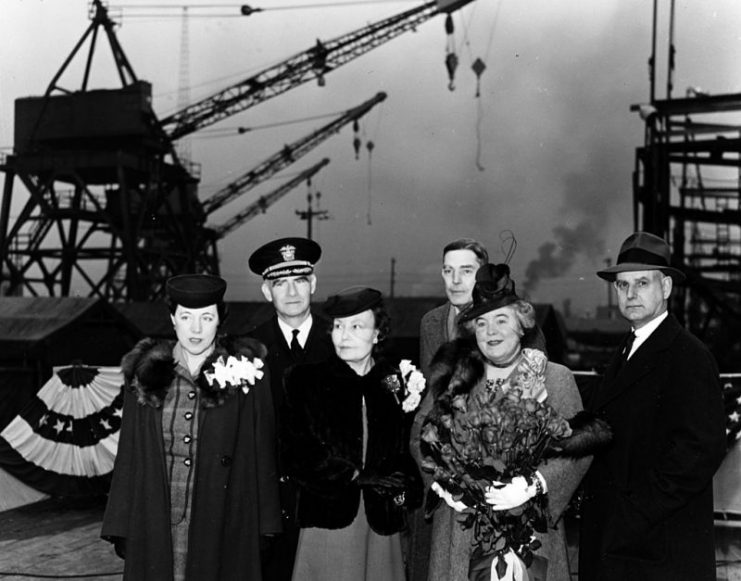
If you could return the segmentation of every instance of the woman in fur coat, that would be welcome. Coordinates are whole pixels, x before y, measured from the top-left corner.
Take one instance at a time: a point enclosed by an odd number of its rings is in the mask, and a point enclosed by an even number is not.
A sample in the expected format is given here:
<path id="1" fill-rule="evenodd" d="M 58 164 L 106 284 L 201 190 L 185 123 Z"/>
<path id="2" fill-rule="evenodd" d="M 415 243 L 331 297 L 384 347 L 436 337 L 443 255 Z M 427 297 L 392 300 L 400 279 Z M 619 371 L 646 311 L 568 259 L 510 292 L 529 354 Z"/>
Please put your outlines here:
<path id="1" fill-rule="evenodd" d="M 522 397 L 548 403 L 564 418 L 573 418 L 583 407 L 572 373 L 564 367 L 547 361 L 541 334 L 535 323 L 535 314 L 532 305 L 518 298 L 507 266 L 486 264 L 478 270 L 473 295 L 473 304 L 461 314 L 460 322 L 464 327 L 461 338 L 443 345 L 432 361 L 430 385 L 434 398 L 427 398 L 429 405 L 417 412 L 426 416 L 434 407 L 434 401 L 443 393 L 462 394 L 469 398 L 483 391 L 506 390 L 516 382 L 527 387 Z M 485 500 L 497 510 L 507 510 L 519 507 L 537 495 L 546 495 L 549 526 L 548 533 L 537 535 L 542 545 L 535 553 L 536 558 L 528 572 L 512 553 L 508 558 L 508 578 L 543 581 L 570 581 L 570 571 L 564 527 L 561 517 L 592 459 L 586 456 L 597 443 L 609 440 L 609 429 L 595 420 L 570 438 L 558 443 L 562 453 L 581 458 L 553 458 L 541 464 L 534 473 L 513 477 L 509 483 L 497 483 L 488 489 Z M 473 526 L 463 530 L 456 514 L 468 508 L 427 475 L 432 495 L 437 494 L 443 501 L 432 514 L 433 524 L 429 581 L 462 581 L 497 578 L 491 557 L 472 561 L 474 545 Z M 421 466 L 426 445 L 420 441 L 420 434 L 413 434 L 412 450 Z M 528 374 L 529 380 L 523 383 L 524 373 Z"/>
<path id="2" fill-rule="evenodd" d="M 383 306 L 380 291 L 357 287 L 329 298 L 324 311 L 333 318 L 332 339 L 337 356 L 319 364 L 298 366 L 289 374 L 286 385 L 288 407 L 285 413 L 284 456 L 289 474 L 298 486 L 297 520 L 301 529 L 293 577 L 294 581 L 404 581 L 404 571 L 399 532 L 405 527 L 407 508 L 421 505 L 421 478 L 409 451 L 405 403 L 399 368 L 377 354 L 376 346 L 387 336 L 389 319 Z"/>
<path id="3" fill-rule="evenodd" d="M 267 371 L 262 365 L 266 349 L 257 341 L 217 338 L 217 331 L 225 315 L 225 280 L 211 275 L 180 275 L 167 280 L 169 310 L 178 342 L 143 340 L 121 361 L 125 382 L 125 399 L 117 456 L 101 536 L 114 544 L 117 554 L 125 559 L 124 580 L 260 581 L 260 537 L 280 533 L 280 515 L 275 454 L 274 415 Z"/>

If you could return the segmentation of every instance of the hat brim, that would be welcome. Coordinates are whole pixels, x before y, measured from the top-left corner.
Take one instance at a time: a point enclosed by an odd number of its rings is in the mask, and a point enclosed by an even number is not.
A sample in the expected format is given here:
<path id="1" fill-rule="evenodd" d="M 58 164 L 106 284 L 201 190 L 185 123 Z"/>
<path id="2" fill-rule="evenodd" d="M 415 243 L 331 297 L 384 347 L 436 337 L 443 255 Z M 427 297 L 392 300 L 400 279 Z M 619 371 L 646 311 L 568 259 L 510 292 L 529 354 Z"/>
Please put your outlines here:
<path id="1" fill-rule="evenodd" d="M 478 305 L 472 305 L 461 313 L 458 320 L 461 323 L 470 321 L 488 312 L 510 305 L 521 299 L 515 295 L 508 295 L 505 299 L 492 302 L 485 302 Z"/>
<path id="2" fill-rule="evenodd" d="M 683 272 L 673 267 L 646 264 L 642 263 L 635 263 L 625 262 L 597 272 L 597 276 L 609 282 L 615 282 L 617 273 L 640 271 L 649 271 L 658 270 L 669 276 L 675 281 L 680 282 L 684 281 L 686 277 Z"/>

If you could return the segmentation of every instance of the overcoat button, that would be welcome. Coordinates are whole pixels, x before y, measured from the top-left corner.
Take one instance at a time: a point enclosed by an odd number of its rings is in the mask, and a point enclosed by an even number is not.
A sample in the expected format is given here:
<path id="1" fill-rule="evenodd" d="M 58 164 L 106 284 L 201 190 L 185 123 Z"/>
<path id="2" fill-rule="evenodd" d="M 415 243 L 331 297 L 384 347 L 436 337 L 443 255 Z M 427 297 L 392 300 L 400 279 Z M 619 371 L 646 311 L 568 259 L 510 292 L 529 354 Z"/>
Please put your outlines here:
<path id="1" fill-rule="evenodd" d="M 192 463 L 190 458 L 185 458 L 183 462 L 185 466 L 191 466 L 191 462 Z"/>
<path id="2" fill-rule="evenodd" d="M 221 464 L 226 467 L 226 466 L 230 466 L 232 463 L 232 457 L 227 455 L 221 457 Z"/>
<path id="3" fill-rule="evenodd" d="M 189 411 L 187 412 L 185 412 L 184 417 L 186 420 L 191 420 L 193 417 L 193 413 Z"/>
<path id="4" fill-rule="evenodd" d="M 194 391 L 190 391 L 187 397 L 192 400 L 193 399 L 196 397 L 196 392 Z"/>

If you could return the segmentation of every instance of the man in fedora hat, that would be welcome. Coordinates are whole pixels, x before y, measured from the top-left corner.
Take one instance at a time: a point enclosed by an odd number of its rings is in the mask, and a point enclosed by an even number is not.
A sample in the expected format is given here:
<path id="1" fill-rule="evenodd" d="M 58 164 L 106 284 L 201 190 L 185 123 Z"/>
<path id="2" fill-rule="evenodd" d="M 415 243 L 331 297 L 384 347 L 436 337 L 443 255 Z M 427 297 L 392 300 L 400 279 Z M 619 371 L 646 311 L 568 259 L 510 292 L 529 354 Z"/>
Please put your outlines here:
<path id="1" fill-rule="evenodd" d="M 261 290 L 266 300 L 272 303 L 275 311 L 272 317 L 254 329 L 250 334 L 268 348 L 267 362 L 271 378 L 271 386 L 276 414 L 276 424 L 280 434 L 280 420 L 285 399 L 284 379 L 289 369 L 298 364 L 321 362 L 335 353 L 330 338 L 329 322 L 311 313 L 311 299 L 316 289 L 317 281 L 314 269 L 321 256 L 321 246 L 307 238 L 291 237 L 273 240 L 254 251 L 249 259 L 249 268 L 263 279 Z M 284 532 L 262 551 L 263 577 L 272 581 L 290 581 L 298 542 L 299 528 L 295 518 L 297 487 L 285 476 L 279 452 L 278 457 L 281 509 Z"/>
<path id="2" fill-rule="evenodd" d="M 611 424 L 614 434 L 613 445 L 596 455 L 584 483 L 584 496 L 579 553 L 579 577 L 581 581 L 667 580 L 708 581 L 716 579 L 713 528 L 713 502 L 712 479 L 725 454 L 724 412 L 717 365 L 705 345 L 683 328 L 667 309 L 674 284 L 682 281 L 685 275 L 671 264 L 670 246 L 661 238 L 646 232 L 635 232 L 623 242 L 616 264 L 596 274 L 614 285 L 621 314 L 630 322 L 632 329 L 611 361 L 600 384 L 587 406 Z"/>

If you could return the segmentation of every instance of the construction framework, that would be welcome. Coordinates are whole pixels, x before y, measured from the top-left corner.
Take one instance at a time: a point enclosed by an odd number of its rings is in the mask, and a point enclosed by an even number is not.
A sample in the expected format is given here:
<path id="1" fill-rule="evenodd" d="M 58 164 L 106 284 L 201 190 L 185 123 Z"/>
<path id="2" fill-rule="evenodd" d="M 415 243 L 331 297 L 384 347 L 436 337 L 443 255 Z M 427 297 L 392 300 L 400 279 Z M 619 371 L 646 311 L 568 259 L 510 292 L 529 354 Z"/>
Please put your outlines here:
<path id="1" fill-rule="evenodd" d="M 673 293 L 672 311 L 691 331 L 709 345 L 724 370 L 737 370 L 741 359 L 741 127 L 738 123 L 741 110 L 741 94 L 711 95 L 690 86 L 680 98 L 672 97 L 674 56 L 673 38 L 670 32 L 667 99 L 654 99 L 654 77 L 651 73 L 651 102 L 630 107 L 645 121 L 645 141 L 635 154 L 633 210 L 636 228 L 655 233 L 671 242 L 674 262 L 687 273 L 687 282 Z M 649 62 L 653 70 L 656 48 Z"/>
<path id="2" fill-rule="evenodd" d="M 151 84 L 137 78 L 115 34 L 115 27 L 102 0 L 91 0 L 91 23 L 42 96 L 16 99 L 14 154 L 0 158 L 0 170 L 6 174 L 0 211 L 0 294 L 69 296 L 73 291 L 118 302 L 152 300 L 164 296 L 164 283 L 171 275 L 184 272 L 219 273 L 218 239 L 254 215 L 250 209 L 222 228 L 205 225 L 209 214 L 291 162 L 384 99 L 383 93 L 348 113 L 334 124 L 283 150 L 252 171 L 220 197 L 201 202 L 198 195 L 199 167 L 179 157 L 175 141 L 313 79 L 322 85 L 327 74 L 438 14 L 449 14 L 474 0 L 435 0 L 328 41 L 319 41 L 307 50 L 159 121 L 151 107 Z M 102 30 L 110 47 L 122 88 L 89 90 L 90 70 Z M 63 73 L 89 40 L 82 85 L 72 89 L 59 85 Z M 19 180 L 30 194 L 14 217 L 14 184 Z M 281 187 L 275 195 L 266 196 L 256 204 L 262 209 L 288 191 Z M 80 291 L 80 281 L 88 287 Z"/>

